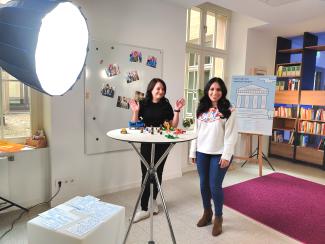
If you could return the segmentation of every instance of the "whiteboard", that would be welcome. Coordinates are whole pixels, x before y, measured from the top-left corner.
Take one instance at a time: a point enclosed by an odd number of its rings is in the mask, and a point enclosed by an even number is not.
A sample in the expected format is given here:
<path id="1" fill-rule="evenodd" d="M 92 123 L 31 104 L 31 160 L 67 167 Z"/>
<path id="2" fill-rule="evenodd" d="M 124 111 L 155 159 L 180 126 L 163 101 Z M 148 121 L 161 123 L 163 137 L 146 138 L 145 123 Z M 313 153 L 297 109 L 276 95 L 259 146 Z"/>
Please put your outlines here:
<path id="1" fill-rule="evenodd" d="M 132 111 L 128 106 L 127 100 L 135 98 L 137 92 L 145 93 L 148 84 L 152 78 L 162 78 L 163 68 L 162 64 L 163 60 L 163 54 L 162 50 L 148 48 L 124 44 L 114 43 L 106 43 L 101 41 L 93 40 L 89 43 L 89 50 L 86 63 L 85 80 L 85 150 L 86 154 L 92 154 L 131 149 L 131 148 L 126 142 L 119 142 L 108 137 L 106 133 L 111 130 L 123 127 L 127 127 L 132 115 Z"/>
<path id="2" fill-rule="evenodd" d="M 232 76 L 231 95 L 230 99 L 233 107 L 236 107 L 238 122 L 238 131 L 244 133 L 260 134 L 270 136 L 272 135 L 272 131 L 274 108 L 276 76 Z"/>

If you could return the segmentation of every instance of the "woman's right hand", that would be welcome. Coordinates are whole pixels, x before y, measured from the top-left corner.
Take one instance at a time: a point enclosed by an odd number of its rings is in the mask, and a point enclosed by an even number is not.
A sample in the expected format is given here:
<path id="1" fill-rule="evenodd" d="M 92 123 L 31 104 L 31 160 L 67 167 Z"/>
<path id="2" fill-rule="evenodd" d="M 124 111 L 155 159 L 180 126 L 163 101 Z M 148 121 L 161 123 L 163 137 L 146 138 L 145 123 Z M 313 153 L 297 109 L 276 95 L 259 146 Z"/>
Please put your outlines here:
<path id="1" fill-rule="evenodd" d="M 192 158 L 192 164 L 196 164 L 196 158 Z"/>
<path id="2" fill-rule="evenodd" d="M 131 109 L 133 112 L 139 112 L 140 108 L 140 106 L 138 102 L 136 100 L 132 99 L 129 101 L 129 102 Z"/>

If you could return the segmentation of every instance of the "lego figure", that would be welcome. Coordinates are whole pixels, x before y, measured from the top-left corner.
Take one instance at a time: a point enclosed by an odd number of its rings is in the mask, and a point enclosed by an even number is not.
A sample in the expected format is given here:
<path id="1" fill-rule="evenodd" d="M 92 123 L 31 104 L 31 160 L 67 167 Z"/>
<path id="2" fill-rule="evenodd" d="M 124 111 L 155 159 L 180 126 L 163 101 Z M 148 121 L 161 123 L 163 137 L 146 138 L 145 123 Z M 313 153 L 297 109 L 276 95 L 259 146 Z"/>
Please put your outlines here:
<path id="1" fill-rule="evenodd" d="M 177 128 L 176 128 L 174 132 L 174 134 L 179 135 L 179 134 L 183 134 L 187 131 Z"/>
<path id="2" fill-rule="evenodd" d="M 166 131 L 170 131 L 170 125 L 168 121 L 165 121 L 163 125 L 166 130 Z"/>
<path id="3" fill-rule="evenodd" d="M 121 134 L 127 134 L 127 132 L 126 128 L 122 128 L 121 130 Z"/>
<path id="4" fill-rule="evenodd" d="M 169 139 L 177 139 L 178 137 L 179 136 L 175 136 L 171 134 L 166 134 L 165 137 Z"/>

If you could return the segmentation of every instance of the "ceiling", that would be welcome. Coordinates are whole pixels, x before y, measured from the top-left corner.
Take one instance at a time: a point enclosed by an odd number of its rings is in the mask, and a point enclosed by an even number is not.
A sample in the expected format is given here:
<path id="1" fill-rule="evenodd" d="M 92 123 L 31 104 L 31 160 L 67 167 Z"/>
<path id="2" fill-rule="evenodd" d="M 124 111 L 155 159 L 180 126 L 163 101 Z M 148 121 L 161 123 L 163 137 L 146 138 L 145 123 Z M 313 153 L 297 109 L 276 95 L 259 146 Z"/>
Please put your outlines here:
<path id="1" fill-rule="evenodd" d="M 257 27 L 260 31 L 265 31 L 273 33 L 275 35 L 288 36 L 301 35 L 304 31 L 313 32 L 321 32 L 325 31 L 325 0 L 208 0 L 210 2 L 239 13 L 262 21 L 268 24 Z M 208 1 L 206 0 L 165 0 L 188 8 Z M 0 3 L 5 3 L 9 0 L 0 0 Z"/>
<path id="2" fill-rule="evenodd" d="M 270 31 L 277 35 L 289 36 L 302 34 L 304 31 L 317 32 L 325 31 L 325 0 L 208 0 L 212 3 L 242 14 L 255 18 L 267 23 L 267 25 L 259 27 L 260 30 L 265 31 Z M 169 2 L 173 2 L 179 5 L 189 7 L 198 5 L 207 1 L 203 0 L 168 0 Z"/>

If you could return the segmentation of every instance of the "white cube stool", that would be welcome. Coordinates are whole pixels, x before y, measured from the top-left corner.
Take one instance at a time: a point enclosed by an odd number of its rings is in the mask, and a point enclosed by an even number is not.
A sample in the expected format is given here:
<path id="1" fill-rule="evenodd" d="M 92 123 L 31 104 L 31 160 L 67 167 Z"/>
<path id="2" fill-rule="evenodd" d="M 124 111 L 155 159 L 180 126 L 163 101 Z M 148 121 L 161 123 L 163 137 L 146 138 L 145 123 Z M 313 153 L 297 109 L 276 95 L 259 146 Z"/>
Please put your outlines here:
<path id="1" fill-rule="evenodd" d="M 76 197 L 67 202 L 45 212 L 41 214 L 27 223 L 28 241 L 29 244 L 110 244 L 119 244 L 123 242 L 124 231 L 125 209 L 124 207 L 102 202 L 95 198 L 90 196 L 85 197 Z"/>

